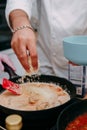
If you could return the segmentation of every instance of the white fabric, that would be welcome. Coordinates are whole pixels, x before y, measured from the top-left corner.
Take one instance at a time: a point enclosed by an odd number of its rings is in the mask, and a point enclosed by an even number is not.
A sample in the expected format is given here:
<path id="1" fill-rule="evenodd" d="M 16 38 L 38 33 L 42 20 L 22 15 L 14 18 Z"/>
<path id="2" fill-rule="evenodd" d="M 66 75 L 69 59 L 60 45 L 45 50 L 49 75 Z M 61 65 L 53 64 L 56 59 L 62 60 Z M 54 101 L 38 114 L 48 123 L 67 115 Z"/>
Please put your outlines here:
<path id="1" fill-rule="evenodd" d="M 65 59 L 63 53 L 63 49 L 62 42 L 64 37 L 74 35 L 87 35 L 87 0 L 35 0 L 35 2 L 38 2 L 37 5 L 38 6 L 39 6 L 39 10 L 38 14 L 39 18 L 38 37 L 38 51 L 41 68 L 41 72 L 47 74 L 51 74 L 51 73 L 61 77 L 65 77 L 68 75 L 67 68 L 68 68 L 67 63 L 67 59 Z M 7 20 L 8 22 L 9 20 L 9 15 L 10 11 L 11 11 L 18 8 L 19 10 L 19 8 L 23 10 L 29 15 L 31 16 L 31 8 L 32 8 L 33 11 L 33 6 L 31 7 L 31 6 L 34 1 L 32 0 L 7 0 L 6 14 Z M 41 7 L 38 3 L 41 2 Z M 38 7 L 37 8 L 38 11 Z"/>

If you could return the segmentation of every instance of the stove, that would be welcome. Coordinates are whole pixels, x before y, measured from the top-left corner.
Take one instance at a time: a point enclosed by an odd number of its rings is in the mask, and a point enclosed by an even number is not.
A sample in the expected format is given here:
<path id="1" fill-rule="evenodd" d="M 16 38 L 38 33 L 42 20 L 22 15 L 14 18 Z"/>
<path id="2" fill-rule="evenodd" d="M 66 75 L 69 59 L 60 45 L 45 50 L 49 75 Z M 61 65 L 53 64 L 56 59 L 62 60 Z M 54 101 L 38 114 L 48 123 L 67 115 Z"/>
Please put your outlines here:
<path id="1" fill-rule="evenodd" d="M 52 126 L 53 127 L 46 126 L 48 127 L 42 126 L 37 125 L 39 126 L 34 126 L 32 125 L 31 127 L 31 124 L 29 124 L 28 120 L 23 120 L 23 125 L 22 130 L 29 130 L 27 129 L 34 130 L 36 129 L 41 130 L 57 130 L 56 127 L 56 125 Z M 0 111 L 0 125 L 5 128 L 5 118 L 8 116 L 6 114 Z M 54 123 L 56 124 L 56 122 Z"/>
<path id="2" fill-rule="evenodd" d="M 50 127 L 51 126 L 40 126 L 39 122 L 37 126 L 35 126 L 31 125 L 28 120 L 23 120 L 23 126 L 22 130 L 29 130 L 27 129 L 32 130 L 36 130 L 34 129 L 43 130 L 58 130 L 56 124 L 56 120 L 55 123 L 54 125 Z M 4 127 L 5 129 L 5 119 L 7 116 L 4 112 L 0 111 L 0 125 Z M 76 98 L 75 98 L 71 100 L 68 105 L 72 104 L 72 103 L 80 101 L 80 99 Z"/>

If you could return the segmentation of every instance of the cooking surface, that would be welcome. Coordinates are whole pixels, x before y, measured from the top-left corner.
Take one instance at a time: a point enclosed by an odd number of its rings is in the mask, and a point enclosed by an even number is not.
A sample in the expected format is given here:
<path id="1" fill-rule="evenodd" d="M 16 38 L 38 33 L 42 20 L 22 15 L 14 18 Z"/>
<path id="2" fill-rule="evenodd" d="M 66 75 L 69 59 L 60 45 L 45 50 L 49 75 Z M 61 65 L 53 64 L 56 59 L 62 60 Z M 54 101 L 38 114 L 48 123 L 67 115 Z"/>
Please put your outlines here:
<path id="1" fill-rule="evenodd" d="M 27 129 L 34 130 L 36 129 L 41 130 L 56 130 L 56 126 L 54 126 L 51 128 L 50 129 L 48 125 L 48 127 L 40 126 L 35 127 L 37 126 L 31 126 L 31 124 L 28 124 L 30 123 L 26 120 L 24 121 L 23 119 L 23 126 L 22 130 L 29 130 Z M 5 129 L 5 123 L 4 122 L 7 115 L 6 115 L 2 112 L 0 110 L 0 125 L 4 127 Z"/>
<path id="2" fill-rule="evenodd" d="M 45 127 L 46 126 L 40 126 L 40 124 L 36 122 L 37 124 L 37 126 L 33 126 L 33 123 L 32 125 L 30 124 L 29 124 L 28 120 L 23 120 L 23 126 L 22 130 L 29 130 L 27 129 L 34 130 L 36 129 L 41 130 L 57 130 L 56 125 L 56 121 L 55 124 L 50 128 L 49 126 Z M 0 125 L 4 127 L 5 127 L 5 123 L 3 122 L 5 122 L 5 118 L 8 116 L 6 114 L 0 111 Z M 74 98 L 76 99 L 74 99 L 71 101 L 70 102 L 68 105 L 72 103 L 77 102 L 80 100 L 78 99 Z"/>
<path id="3" fill-rule="evenodd" d="M 0 29 L 0 34 L 2 34 L 2 39 L 0 37 L 0 43 L 4 43 L 5 41 L 5 44 L 1 44 L 1 47 L 2 53 L 8 54 L 9 56 L 12 60 L 14 64 L 17 68 L 16 69 L 16 73 L 19 75 L 23 75 L 25 72 L 18 60 L 13 51 L 11 50 L 13 49 L 9 49 L 8 48 L 10 48 L 10 42 L 11 34 L 9 28 L 7 26 L 6 21 L 3 21 L 6 19 L 2 18 L 2 21 L 0 21 L 1 24 Z M 35 129 L 42 130 L 57 130 L 56 125 L 55 126 L 56 122 L 55 123 L 53 127 L 52 125 L 51 129 L 49 126 L 45 127 L 44 126 L 40 126 L 39 122 L 37 127 L 30 124 L 28 120 L 23 120 L 23 126 L 22 130 L 37 130 Z M 6 114 L 0 111 L 0 125 L 4 127 L 5 127 L 5 122 L 4 124 L 5 119 L 7 116 Z M 0 12 L 0 17 L 4 17 L 3 13 L 4 11 L 4 7 L 2 8 L 0 8 L 1 9 Z M 5 77 L 9 78 L 8 74 L 6 72 L 5 74 L 3 73 L 0 78 Z M 79 100 L 75 99 L 74 100 L 69 103 L 77 102 Z M 4 37 L 3 39 L 4 35 L 5 33 L 5 39 Z M 7 48 L 8 50 L 3 50 Z M 4 42 L 3 40 L 4 39 Z M 36 123 L 37 125 L 37 122 Z"/>

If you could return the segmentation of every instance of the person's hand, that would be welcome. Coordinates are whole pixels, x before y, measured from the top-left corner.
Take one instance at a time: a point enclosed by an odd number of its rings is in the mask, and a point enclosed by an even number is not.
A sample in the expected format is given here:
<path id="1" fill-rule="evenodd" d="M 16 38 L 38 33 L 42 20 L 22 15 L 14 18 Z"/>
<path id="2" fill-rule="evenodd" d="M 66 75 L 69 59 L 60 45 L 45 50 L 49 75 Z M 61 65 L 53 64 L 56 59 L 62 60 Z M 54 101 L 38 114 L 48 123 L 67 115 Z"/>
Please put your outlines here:
<path id="1" fill-rule="evenodd" d="M 73 65 L 74 66 L 80 66 L 78 64 L 71 62 L 73 61 L 68 61 L 68 63 Z"/>
<path id="2" fill-rule="evenodd" d="M 24 68 L 27 72 L 30 72 L 30 68 L 28 60 L 29 59 L 29 55 L 30 55 L 33 69 L 36 70 L 37 70 L 38 66 L 38 57 L 36 47 L 36 38 L 35 33 L 31 30 L 27 28 L 21 30 L 19 30 L 13 34 L 12 40 L 11 43 L 11 47 L 12 47 L 20 62 Z"/>
<path id="3" fill-rule="evenodd" d="M 24 28 L 19 30 L 17 30 L 14 34 L 13 32 L 13 36 L 11 42 L 11 47 L 12 47 L 20 62 L 24 68 L 27 72 L 30 72 L 30 65 L 28 61 L 29 57 L 30 56 L 33 69 L 33 70 L 37 70 L 38 68 L 38 57 L 36 47 L 36 37 L 34 32 L 29 28 Z M 14 11 L 10 12 L 9 17 L 10 24 L 13 30 L 17 29 L 18 28 L 25 26 L 23 25 L 27 26 L 26 25 L 30 26 L 30 21 L 28 15 L 23 11 L 19 9 L 15 9 L 17 10 L 12 10 Z"/>
<path id="4" fill-rule="evenodd" d="M 14 66 L 12 61 L 11 60 L 8 55 L 0 53 L 0 72 L 4 71 L 4 67 L 2 63 L 3 62 L 7 64 L 9 66 L 15 71 L 16 70 Z"/>

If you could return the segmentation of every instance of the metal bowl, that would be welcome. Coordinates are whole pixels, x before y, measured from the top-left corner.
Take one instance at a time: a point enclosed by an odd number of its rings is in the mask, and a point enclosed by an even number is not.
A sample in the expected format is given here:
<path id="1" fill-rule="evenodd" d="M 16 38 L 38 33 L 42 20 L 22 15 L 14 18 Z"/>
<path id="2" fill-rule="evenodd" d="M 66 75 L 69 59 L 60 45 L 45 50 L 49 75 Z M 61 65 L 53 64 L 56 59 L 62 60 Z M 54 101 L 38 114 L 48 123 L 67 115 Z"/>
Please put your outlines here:
<path id="1" fill-rule="evenodd" d="M 63 39 L 63 43 L 64 55 L 68 60 L 73 62 L 74 63 L 78 64 L 79 65 L 87 65 L 87 36 L 85 35 L 77 35 L 75 36 L 66 37 Z"/>

